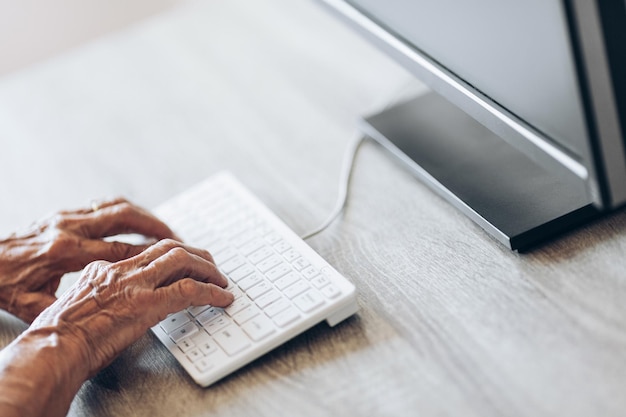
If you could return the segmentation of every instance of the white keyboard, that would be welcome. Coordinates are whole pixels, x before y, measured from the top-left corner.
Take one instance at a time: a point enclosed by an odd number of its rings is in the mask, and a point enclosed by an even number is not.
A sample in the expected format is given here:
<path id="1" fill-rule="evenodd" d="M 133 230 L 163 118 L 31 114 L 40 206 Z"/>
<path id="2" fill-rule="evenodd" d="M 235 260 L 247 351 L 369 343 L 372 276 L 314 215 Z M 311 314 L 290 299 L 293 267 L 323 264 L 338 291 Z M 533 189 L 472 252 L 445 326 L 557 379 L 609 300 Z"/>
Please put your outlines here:
<path id="1" fill-rule="evenodd" d="M 208 386 L 313 326 L 325 320 L 331 327 L 358 311 L 354 286 L 336 271 L 246 189 L 230 173 L 219 173 L 159 207 L 155 213 L 165 221 L 189 244 L 210 250 L 217 265 L 230 282 L 228 289 L 234 293 L 235 301 L 225 309 L 208 306 L 192 307 L 169 316 L 151 330 L 200 386 Z"/>

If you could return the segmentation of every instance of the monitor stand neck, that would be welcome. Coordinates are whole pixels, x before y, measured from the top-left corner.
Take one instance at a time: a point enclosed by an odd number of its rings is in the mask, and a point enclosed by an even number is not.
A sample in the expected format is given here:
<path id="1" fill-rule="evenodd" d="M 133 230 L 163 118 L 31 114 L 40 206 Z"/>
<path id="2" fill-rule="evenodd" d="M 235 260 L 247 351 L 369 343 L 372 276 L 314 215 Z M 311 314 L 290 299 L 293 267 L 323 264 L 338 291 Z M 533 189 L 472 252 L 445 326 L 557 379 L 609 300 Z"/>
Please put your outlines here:
<path id="1" fill-rule="evenodd" d="M 541 166 L 438 95 L 429 93 L 364 120 L 364 132 L 382 145 L 407 166 L 411 172 L 505 245 L 514 250 L 522 250 L 570 229 L 598 215 L 598 211 L 589 201 L 583 180 L 573 175 L 569 178 L 555 175 Z"/>

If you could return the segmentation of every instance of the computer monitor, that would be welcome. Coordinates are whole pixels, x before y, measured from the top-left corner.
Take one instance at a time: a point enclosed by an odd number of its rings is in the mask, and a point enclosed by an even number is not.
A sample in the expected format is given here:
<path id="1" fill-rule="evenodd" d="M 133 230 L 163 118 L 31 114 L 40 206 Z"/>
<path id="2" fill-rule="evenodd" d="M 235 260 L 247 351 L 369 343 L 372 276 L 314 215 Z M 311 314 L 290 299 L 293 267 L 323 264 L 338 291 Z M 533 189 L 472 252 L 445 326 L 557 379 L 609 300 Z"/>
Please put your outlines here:
<path id="1" fill-rule="evenodd" d="M 365 133 L 379 142 L 430 186 L 511 249 L 525 249 L 626 203 L 626 158 L 623 128 L 626 122 L 626 9 L 624 0 L 436 0 L 320 0 L 429 86 L 431 92 L 363 120 Z"/>

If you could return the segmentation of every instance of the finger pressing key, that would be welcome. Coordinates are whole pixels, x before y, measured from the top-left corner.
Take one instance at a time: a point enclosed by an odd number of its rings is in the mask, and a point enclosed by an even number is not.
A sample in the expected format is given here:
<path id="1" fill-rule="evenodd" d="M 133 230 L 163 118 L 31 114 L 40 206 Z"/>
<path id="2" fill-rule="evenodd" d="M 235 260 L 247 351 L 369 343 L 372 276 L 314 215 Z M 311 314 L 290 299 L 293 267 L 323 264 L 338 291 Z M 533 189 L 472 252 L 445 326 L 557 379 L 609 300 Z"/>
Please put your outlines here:
<path id="1" fill-rule="evenodd" d="M 150 276 L 152 282 L 156 287 L 168 285 L 183 278 L 192 278 L 198 281 L 211 283 L 225 288 L 228 284 L 227 280 L 213 263 L 193 253 L 190 253 L 184 246 L 179 246 L 171 249 L 155 259 L 143 268 L 146 273 Z"/>
<path id="2" fill-rule="evenodd" d="M 162 301 L 157 303 L 160 307 L 167 311 L 179 311 L 193 305 L 211 305 L 217 307 L 226 307 L 232 303 L 234 299 L 233 294 L 215 285 L 199 282 L 188 278 L 184 278 L 168 286 L 158 288 L 155 293 L 156 297 Z"/>

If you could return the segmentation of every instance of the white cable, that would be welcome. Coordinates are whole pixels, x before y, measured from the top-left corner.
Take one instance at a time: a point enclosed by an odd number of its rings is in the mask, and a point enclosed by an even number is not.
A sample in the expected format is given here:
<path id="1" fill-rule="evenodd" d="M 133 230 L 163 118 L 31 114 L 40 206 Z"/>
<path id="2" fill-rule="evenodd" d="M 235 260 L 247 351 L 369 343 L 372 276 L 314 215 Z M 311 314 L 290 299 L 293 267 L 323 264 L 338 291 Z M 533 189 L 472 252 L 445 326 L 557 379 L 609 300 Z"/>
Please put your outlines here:
<path id="1" fill-rule="evenodd" d="M 364 136 L 359 136 L 349 144 L 345 153 L 339 179 L 339 186 L 337 196 L 336 204 L 333 210 L 329 216 L 321 225 L 300 237 L 304 240 L 308 239 L 323 231 L 341 214 L 346 204 L 348 191 L 349 187 L 355 159 L 358 150 L 365 138 Z"/>

